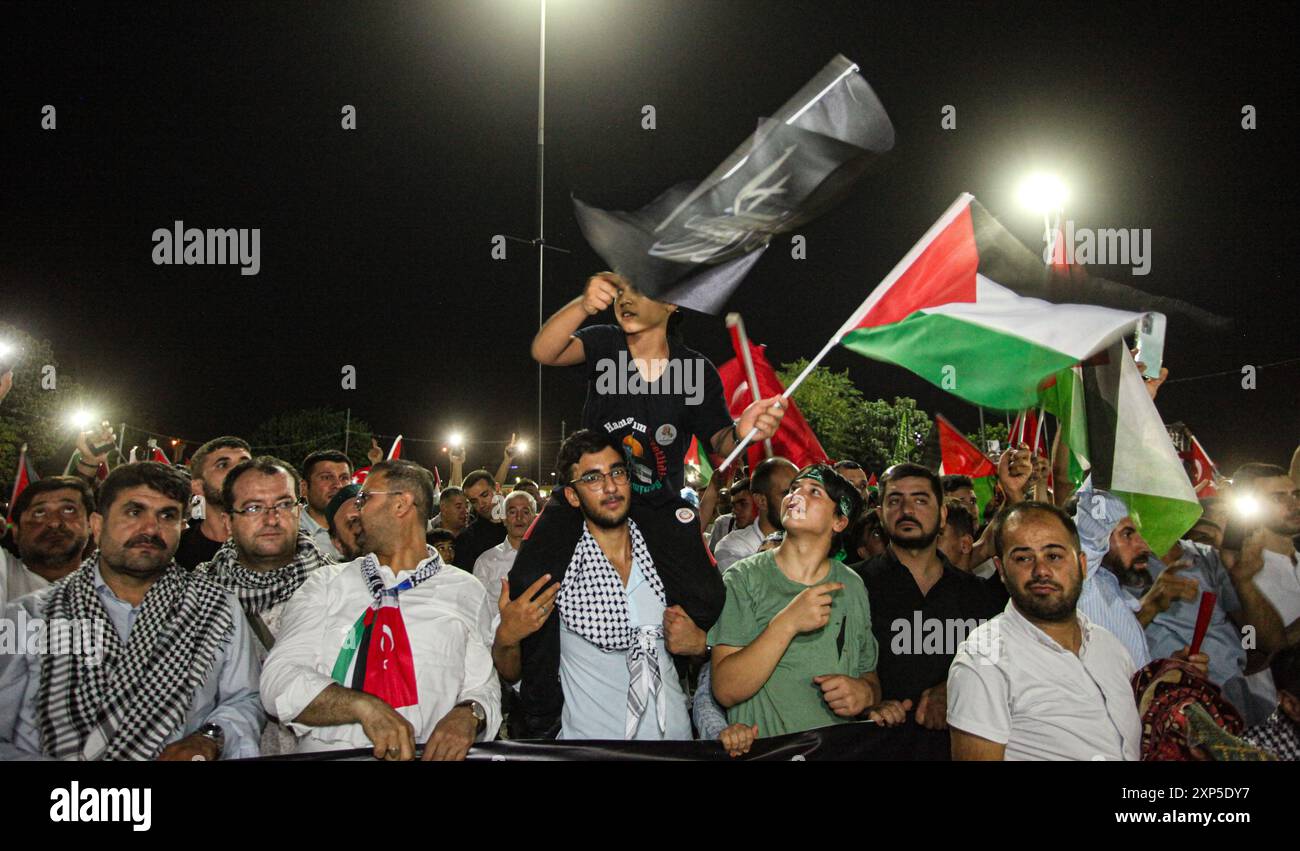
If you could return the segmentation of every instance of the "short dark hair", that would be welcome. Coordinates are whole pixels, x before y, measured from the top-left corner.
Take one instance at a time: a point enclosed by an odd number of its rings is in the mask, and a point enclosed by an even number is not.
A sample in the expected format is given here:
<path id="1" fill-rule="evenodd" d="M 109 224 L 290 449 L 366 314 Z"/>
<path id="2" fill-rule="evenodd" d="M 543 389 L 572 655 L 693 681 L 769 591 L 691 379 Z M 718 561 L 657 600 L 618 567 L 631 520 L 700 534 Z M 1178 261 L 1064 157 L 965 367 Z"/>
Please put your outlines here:
<path id="1" fill-rule="evenodd" d="M 1016 503 L 1000 512 L 994 522 L 993 534 L 996 554 L 1000 559 L 1003 555 L 1003 539 L 1006 525 L 1014 517 L 1031 514 L 1050 515 L 1061 523 L 1068 533 L 1075 551 L 1081 551 L 1078 529 L 1073 519 L 1060 508 L 1050 503 L 1031 500 Z"/>
<path id="2" fill-rule="evenodd" d="M 228 471 L 222 486 L 222 503 L 227 513 L 233 512 L 234 506 L 233 492 L 236 481 L 247 472 L 254 471 L 270 476 L 286 474 L 291 478 L 293 496 L 297 498 L 301 481 L 297 471 L 290 463 L 270 455 L 262 455 L 239 462 Z"/>
<path id="3" fill-rule="evenodd" d="M 869 532 L 878 532 L 883 542 L 888 543 L 889 537 L 877 511 L 863 511 L 856 522 L 849 529 L 846 538 L 846 549 L 850 550 L 851 556 Z"/>
<path id="4" fill-rule="evenodd" d="M 251 446 L 244 440 L 234 436 L 222 436 L 208 441 L 200 446 L 191 457 L 189 464 L 191 475 L 196 478 L 201 477 L 204 464 L 208 456 L 217 449 L 228 448 L 243 449 L 251 454 Z"/>
<path id="5" fill-rule="evenodd" d="M 592 429 L 581 429 L 570 434 L 563 442 L 557 455 L 556 466 L 557 476 L 562 484 L 567 484 L 571 481 L 572 471 L 583 455 L 596 453 L 606 449 L 613 449 L 623 459 L 623 454 L 619 445 L 612 436 L 605 432 Z"/>
<path id="6" fill-rule="evenodd" d="M 857 462 L 850 459 L 846 459 L 836 462 L 832 467 L 838 472 L 845 469 L 862 470 L 862 466 Z"/>
<path id="7" fill-rule="evenodd" d="M 882 503 L 886 494 L 888 485 L 904 478 L 923 478 L 928 481 L 936 499 L 941 502 L 944 497 L 943 485 L 938 475 L 930 469 L 922 465 L 908 462 L 893 465 L 884 471 L 879 478 L 878 482 Z"/>
<path id="8" fill-rule="evenodd" d="M 957 490 L 968 488 L 973 489 L 974 485 L 970 477 L 959 474 L 949 474 L 941 477 L 941 483 L 944 494 L 952 493 Z"/>
<path id="9" fill-rule="evenodd" d="M 465 476 L 461 486 L 462 490 L 466 491 L 480 482 L 486 481 L 490 488 L 496 488 L 496 482 L 494 476 L 485 469 L 479 469 L 471 472 Z"/>
<path id="10" fill-rule="evenodd" d="M 750 478 L 746 477 L 742 477 L 732 482 L 728 489 L 729 494 L 733 496 L 738 493 L 750 492 L 751 488 Z"/>
<path id="11" fill-rule="evenodd" d="M 459 496 L 464 497 L 462 489 L 457 486 L 447 486 L 442 489 L 439 495 L 438 501 L 440 506 L 455 497 Z"/>
<path id="12" fill-rule="evenodd" d="M 1234 487 L 1253 487 L 1255 482 L 1260 479 L 1289 476 L 1287 470 L 1277 465 L 1264 463 L 1252 462 L 1238 467 L 1232 476 L 1231 481 Z"/>
<path id="13" fill-rule="evenodd" d="M 187 512 L 191 492 L 189 476 L 179 468 L 153 461 L 144 461 L 121 465 L 113 469 L 99 486 L 98 499 L 98 512 L 106 517 L 120 492 L 138 486 L 145 486 L 181 504 L 183 514 Z"/>
<path id="14" fill-rule="evenodd" d="M 975 519 L 967 506 L 956 498 L 949 497 L 944 500 L 944 505 L 947 511 L 946 520 L 946 525 L 953 527 L 959 535 L 969 535 L 973 540 L 975 536 Z"/>
<path id="15" fill-rule="evenodd" d="M 454 544 L 456 537 L 454 533 L 444 528 L 435 528 L 426 535 L 426 540 L 431 546 L 441 542 L 450 542 Z"/>
<path id="16" fill-rule="evenodd" d="M 35 497 L 45 493 L 66 489 L 77 491 L 87 516 L 95 511 L 95 500 L 93 491 L 84 479 L 71 476 L 55 476 L 31 482 L 17 497 L 12 505 L 12 515 L 20 525 L 21 515 L 29 508 Z"/>
<path id="17" fill-rule="evenodd" d="M 393 459 L 380 462 L 372 466 L 368 477 L 382 474 L 391 482 L 403 485 L 413 493 L 413 501 L 422 520 L 426 522 L 433 516 L 434 494 L 433 478 L 431 472 L 417 463 L 403 459 Z"/>
<path id="18" fill-rule="evenodd" d="M 353 470 L 350 458 L 340 450 L 321 450 L 310 453 L 303 461 L 301 468 L 302 479 L 310 479 L 315 465 L 323 462 L 346 463 L 350 472 Z"/>
<path id="19" fill-rule="evenodd" d="M 529 478 L 520 478 L 515 484 L 512 489 L 512 491 L 523 491 L 526 487 L 530 485 L 536 489 L 538 486 L 537 482 Z"/>
<path id="20" fill-rule="evenodd" d="M 787 466 L 797 473 L 798 469 L 790 460 L 780 456 L 765 459 L 754 468 L 751 477 L 751 493 L 767 495 L 770 488 L 772 479 L 777 468 Z"/>

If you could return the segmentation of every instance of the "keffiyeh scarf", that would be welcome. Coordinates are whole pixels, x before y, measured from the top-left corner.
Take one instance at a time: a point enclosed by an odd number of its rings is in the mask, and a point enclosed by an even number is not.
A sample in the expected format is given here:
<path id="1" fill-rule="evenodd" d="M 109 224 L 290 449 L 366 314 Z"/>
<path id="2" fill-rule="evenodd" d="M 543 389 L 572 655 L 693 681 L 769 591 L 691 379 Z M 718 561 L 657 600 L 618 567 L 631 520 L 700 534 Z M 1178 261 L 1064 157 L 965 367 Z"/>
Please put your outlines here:
<path id="1" fill-rule="evenodd" d="M 182 728 L 195 692 L 207 678 L 235 627 L 227 591 L 203 575 L 187 572 L 173 562 L 148 589 L 124 645 L 96 593 L 95 570 L 100 558 L 97 550 L 74 572 L 53 587 L 42 614 L 48 620 L 63 618 L 108 624 L 102 632 L 106 646 L 102 663 L 85 664 L 85 657 L 74 654 L 48 654 L 42 661 L 36 717 L 45 755 L 58 759 L 153 760 L 161 753 L 166 739 Z"/>
<path id="2" fill-rule="evenodd" d="M 556 603 L 566 627 L 606 653 L 625 651 L 629 675 L 625 732 L 627 738 L 631 739 L 650 700 L 655 702 L 657 719 L 661 732 L 666 729 L 667 696 L 662 684 L 657 645 L 664 635 L 662 625 L 637 627 L 631 624 L 624 586 L 620 577 L 585 525 L 556 597 Z M 637 524 L 629 519 L 633 561 L 640 569 L 662 604 L 667 605 L 664 587 Z"/>
<path id="3" fill-rule="evenodd" d="M 258 615 L 289 599 L 303 583 L 311 571 L 331 563 L 320 553 L 311 538 L 299 532 L 297 543 L 297 550 L 292 560 L 283 567 L 269 571 L 253 571 L 241 565 L 237 548 L 232 541 L 227 541 L 217 552 L 212 560 L 198 567 L 196 572 L 202 572 L 218 584 L 236 593 L 242 607 L 248 616 Z"/>

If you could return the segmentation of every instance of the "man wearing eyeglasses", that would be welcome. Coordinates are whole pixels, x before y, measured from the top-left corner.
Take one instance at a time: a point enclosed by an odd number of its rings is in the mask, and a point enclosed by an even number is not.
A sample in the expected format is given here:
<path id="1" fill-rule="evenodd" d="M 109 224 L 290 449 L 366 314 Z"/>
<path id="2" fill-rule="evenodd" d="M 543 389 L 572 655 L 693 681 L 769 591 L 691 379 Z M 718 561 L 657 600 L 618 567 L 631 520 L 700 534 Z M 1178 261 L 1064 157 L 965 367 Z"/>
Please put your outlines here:
<path id="1" fill-rule="evenodd" d="M 482 585 L 468 573 L 446 565 L 424 537 L 434 503 L 432 475 L 413 462 L 394 459 L 375 464 L 355 500 L 360 526 L 357 544 L 366 555 L 346 564 L 331 564 L 314 572 L 289 602 L 281 622 L 281 631 L 263 669 L 261 692 L 264 705 L 299 735 L 298 752 L 370 748 L 379 760 L 413 760 L 420 742 L 425 760 L 463 760 L 474 742 L 491 740 L 500 725 L 500 687 L 490 656 L 492 608 Z"/>
<path id="2" fill-rule="evenodd" d="M 697 513 L 685 507 L 670 513 L 634 502 L 627 459 L 613 436 L 588 428 L 572 434 L 561 446 L 556 474 L 568 485 L 556 496 L 583 516 L 581 536 L 564 560 L 538 568 L 519 570 L 530 543 L 526 537 L 509 577 L 512 600 L 503 606 L 492 655 L 506 681 L 521 680 L 522 720 L 530 735 L 577 739 L 690 739 L 691 727 L 686 701 L 671 656 L 703 657 L 706 652 L 705 629 L 715 621 L 726 598 L 720 575 L 712 565 L 681 557 L 690 545 L 698 547 L 701 541 Z"/>
<path id="3" fill-rule="evenodd" d="M 231 536 L 211 560 L 195 569 L 235 593 L 255 637 L 259 663 L 274 645 L 286 604 L 314 571 L 330 563 L 300 527 L 303 500 L 297 496 L 301 483 L 296 470 L 287 462 L 267 455 L 237 463 L 227 474 L 222 485 L 222 502 L 229 517 Z M 269 723 L 264 730 L 259 747 L 263 756 L 292 752 L 295 743 L 293 734 L 280 723 Z"/>
<path id="4" fill-rule="evenodd" d="M 15 541 L 20 556 L 16 560 L 0 548 L 0 605 L 46 587 L 77 569 L 90 536 L 89 517 L 95 510 L 94 498 L 88 484 L 80 478 L 58 476 L 30 483 L 14 500 Z"/>

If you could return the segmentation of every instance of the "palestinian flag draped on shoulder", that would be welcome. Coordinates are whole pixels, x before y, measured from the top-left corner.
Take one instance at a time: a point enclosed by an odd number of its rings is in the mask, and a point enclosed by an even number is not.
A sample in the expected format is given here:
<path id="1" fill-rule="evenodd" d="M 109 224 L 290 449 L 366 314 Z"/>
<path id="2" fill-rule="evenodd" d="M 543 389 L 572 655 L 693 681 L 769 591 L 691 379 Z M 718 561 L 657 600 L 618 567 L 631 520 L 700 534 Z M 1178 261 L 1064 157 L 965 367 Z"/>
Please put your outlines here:
<path id="1" fill-rule="evenodd" d="M 1011 411 L 1036 406 L 1040 388 L 1057 373 L 1086 358 L 1132 329 L 1141 314 L 1089 304 L 1059 303 L 1042 298 L 1055 291 L 1047 286 L 1052 272 L 969 194 L 963 194 L 916 244 L 842 327 L 838 338 L 844 346 L 863 355 L 896 364 L 974 404 Z"/>
<path id="2" fill-rule="evenodd" d="M 1108 490 L 1124 501 L 1140 531 L 1157 556 L 1162 556 L 1194 523 L 1202 512 L 1194 489 L 1131 355 L 1120 340 L 1090 360 L 1058 374 L 1056 381 L 1042 394 L 1045 409 L 1059 418 L 1062 436 L 1071 450 L 1072 478 L 1076 467 L 1087 471 L 1093 488 Z"/>

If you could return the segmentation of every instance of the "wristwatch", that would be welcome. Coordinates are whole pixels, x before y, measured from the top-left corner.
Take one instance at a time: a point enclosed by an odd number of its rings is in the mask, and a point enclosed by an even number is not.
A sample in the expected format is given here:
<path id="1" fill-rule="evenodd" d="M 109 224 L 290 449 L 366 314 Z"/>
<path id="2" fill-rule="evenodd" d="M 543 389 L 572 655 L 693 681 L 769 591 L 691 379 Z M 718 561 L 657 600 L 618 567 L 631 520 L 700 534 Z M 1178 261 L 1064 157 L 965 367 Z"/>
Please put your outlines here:
<path id="1" fill-rule="evenodd" d="M 455 704 L 455 708 L 464 707 L 468 707 L 476 720 L 476 735 L 480 733 L 485 729 L 487 721 L 487 716 L 485 708 L 478 701 L 470 699 Z"/>
<path id="2" fill-rule="evenodd" d="M 210 739 L 216 744 L 219 754 L 224 750 L 225 736 L 223 728 L 219 725 L 214 723 L 206 723 L 198 730 L 198 734 Z"/>

